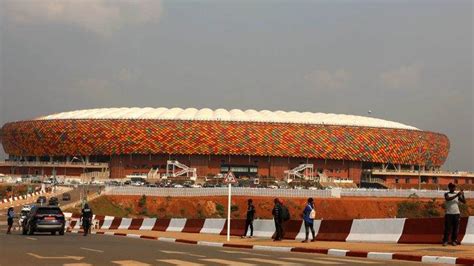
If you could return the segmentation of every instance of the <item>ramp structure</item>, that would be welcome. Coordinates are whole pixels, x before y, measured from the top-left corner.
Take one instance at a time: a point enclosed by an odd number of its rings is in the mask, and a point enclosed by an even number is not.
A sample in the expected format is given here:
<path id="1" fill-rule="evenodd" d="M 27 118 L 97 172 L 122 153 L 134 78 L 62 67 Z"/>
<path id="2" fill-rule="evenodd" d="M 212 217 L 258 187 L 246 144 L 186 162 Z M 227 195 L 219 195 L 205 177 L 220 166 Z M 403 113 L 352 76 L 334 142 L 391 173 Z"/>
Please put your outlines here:
<path id="1" fill-rule="evenodd" d="M 287 183 L 290 183 L 297 179 L 302 180 L 314 180 L 314 165 L 312 164 L 300 164 L 300 165 L 292 169 L 288 170 L 285 171 L 285 179 Z"/>
<path id="2" fill-rule="evenodd" d="M 161 178 L 166 178 L 170 177 L 174 178 L 179 177 L 186 177 L 193 181 L 196 181 L 197 177 L 196 172 L 196 168 L 192 168 L 187 166 L 188 165 L 183 164 L 176 160 L 168 160 L 167 162 L 166 175 Z"/>

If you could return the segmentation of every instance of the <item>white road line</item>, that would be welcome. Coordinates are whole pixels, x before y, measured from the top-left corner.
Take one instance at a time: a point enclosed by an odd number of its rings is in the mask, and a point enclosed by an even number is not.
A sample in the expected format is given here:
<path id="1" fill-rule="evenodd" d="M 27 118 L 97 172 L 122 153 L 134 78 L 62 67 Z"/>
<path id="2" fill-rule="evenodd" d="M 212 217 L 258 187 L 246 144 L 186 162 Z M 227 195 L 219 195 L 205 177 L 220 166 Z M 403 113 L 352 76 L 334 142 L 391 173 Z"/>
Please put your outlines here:
<path id="1" fill-rule="evenodd" d="M 31 237 L 26 237 L 26 239 L 32 240 L 36 241 L 38 239 Z"/>
<path id="2" fill-rule="evenodd" d="M 302 264 L 290 263 L 284 261 L 276 260 L 265 259 L 257 258 L 244 258 L 244 260 L 255 261 L 253 262 L 262 263 L 276 265 L 300 265 Z"/>
<path id="3" fill-rule="evenodd" d="M 63 264 L 63 266 L 92 266 L 92 264 L 84 263 L 65 263 L 67 264 Z"/>
<path id="4" fill-rule="evenodd" d="M 182 260 L 168 259 L 162 259 L 158 260 L 157 258 L 157 261 L 164 263 L 181 266 L 205 266 L 202 264 L 200 264 L 187 261 Z"/>
<path id="5" fill-rule="evenodd" d="M 221 259 L 200 259 L 207 262 L 208 262 L 220 264 L 224 265 L 241 266 L 253 266 L 256 264 L 252 264 L 241 262 L 233 261 Z"/>
<path id="6" fill-rule="evenodd" d="M 82 247 L 79 249 L 95 252 L 102 253 L 105 251 L 95 249 L 91 249 Z"/>
<path id="7" fill-rule="evenodd" d="M 298 261 L 296 262 L 311 263 L 321 264 L 330 265 L 336 265 L 343 264 L 338 262 L 332 261 L 328 261 L 316 259 L 312 259 L 294 258 L 282 258 L 283 260 Z"/>
<path id="8" fill-rule="evenodd" d="M 150 266 L 150 264 L 144 263 L 138 261 L 132 260 L 124 260 L 120 261 L 111 261 L 112 263 L 117 264 L 123 266 Z"/>

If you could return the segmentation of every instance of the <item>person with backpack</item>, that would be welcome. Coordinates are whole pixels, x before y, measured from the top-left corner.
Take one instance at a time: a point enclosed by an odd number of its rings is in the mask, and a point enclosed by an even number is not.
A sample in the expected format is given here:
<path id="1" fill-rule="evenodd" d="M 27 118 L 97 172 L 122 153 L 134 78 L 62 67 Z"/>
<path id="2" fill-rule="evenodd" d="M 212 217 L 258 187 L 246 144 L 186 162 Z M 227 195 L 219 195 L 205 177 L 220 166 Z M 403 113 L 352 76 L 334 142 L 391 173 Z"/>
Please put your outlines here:
<path id="1" fill-rule="evenodd" d="M 309 234 L 309 230 L 311 230 L 312 235 L 312 239 L 311 242 L 315 242 L 315 238 L 314 221 L 316 214 L 316 213 L 314 209 L 314 202 L 313 198 L 308 198 L 306 207 L 305 208 L 303 212 L 303 217 L 305 229 L 305 240 L 301 241 L 304 243 L 308 243 Z"/>
<path id="2" fill-rule="evenodd" d="M 282 207 L 279 199 L 275 197 L 274 202 L 274 207 L 272 211 L 272 214 L 274 218 L 275 230 L 274 236 L 274 240 L 272 241 L 281 241 L 283 237 L 283 230 L 282 226 L 283 222 L 282 213 Z"/>
<path id="3" fill-rule="evenodd" d="M 245 230 L 244 234 L 241 238 L 245 238 L 247 234 L 248 229 L 250 226 L 250 234 L 249 238 L 252 238 L 253 236 L 253 222 L 255 215 L 255 208 L 253 204 L 253 200 L 252 199 L 248 199 L 247 215 L 246 216 Z"/>
<path id="4" fill-rule="evenodd" d="M 11 229 L 13 225 L 13 221 L 15 216 L 14 209 L 13 207 L 9 207 L 7 211 L 7 220 L 8 228 L 6 233 L 9 234 L 11 234 Z"/>

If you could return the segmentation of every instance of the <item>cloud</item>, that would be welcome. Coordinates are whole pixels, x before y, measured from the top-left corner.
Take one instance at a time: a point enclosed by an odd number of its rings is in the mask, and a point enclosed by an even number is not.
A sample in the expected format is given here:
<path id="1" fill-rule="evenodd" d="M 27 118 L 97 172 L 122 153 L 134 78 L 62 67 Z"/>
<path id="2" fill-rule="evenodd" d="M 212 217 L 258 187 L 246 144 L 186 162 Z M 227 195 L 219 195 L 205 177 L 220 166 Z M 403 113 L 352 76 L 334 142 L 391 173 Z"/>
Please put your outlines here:
<path id="1" fill-rule="evenodd" d="M 419 87 L 421 81 L 421 77 L 423 69 L 423 66 L 418 64 L 408 65 L 402 66 L 396 69 L 381 73 L 379 78 L 381 83 L 383 87 L 387 88 L 396 89 L 415 89 Z"/>
<path id="2" fill-rule="evenodd" d="M 5 0 L 4 5 L 5 11 L 4 13 L 10 23 L 22 25 L 29 25 L 41 23 L 60 23 L 78 26 L 85 30 L 99 34 L 106 35 L 118 29 L 125 24 L 136 24 L 157 21 L 161 15 L 162 7 L 160 0 L 121 1 L 97 0 L 43 0 L 39 1 L 25 0 Z"/>
<path id="3" fill-rule="evenodd" d="M 312 85 L 314 87 L 319 90 L 336 89 L 340 89 L 346 87 L 348 83 L 352 78 L 352 74 L 344 69 L 339 69 L 332 72 L 327 70 L 317 70 L 305 75 L 305 79 L 309 81 Z"/>

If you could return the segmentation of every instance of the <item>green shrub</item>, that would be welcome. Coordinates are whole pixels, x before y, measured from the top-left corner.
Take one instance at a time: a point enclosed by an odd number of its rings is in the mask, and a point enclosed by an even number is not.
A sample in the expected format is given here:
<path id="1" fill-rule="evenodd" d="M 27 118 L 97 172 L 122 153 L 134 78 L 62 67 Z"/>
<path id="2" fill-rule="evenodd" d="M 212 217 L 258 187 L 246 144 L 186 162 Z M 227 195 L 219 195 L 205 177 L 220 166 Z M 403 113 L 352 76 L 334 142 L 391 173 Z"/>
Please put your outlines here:
<path id="1" fill-rule="evenodd" d="M 223 205 L 218 203 L 216 205 L 216 209 L 219 216 L 222 217 L 225 215 L 225 209 Z"/>
<path id="2" fill-rule="evenodd" d="M 231 205 L 231 212 L 235 212 L 239 210 L 239 209 L 238 205 Z"/>
<path id="3" fill-rule="evenodd" d="M 141 209 L 142 208 L 146 208 L 146 196 L 144 195 L 143 194 L 138 203 L 138 205 Z"/>
<path id="4" fill-rule="evenodd" d="M 417 201 L 404 201 L 397 204 L 397 218 L 421 218 L 422 216 L 421 211 L 421 202 Z"/>

